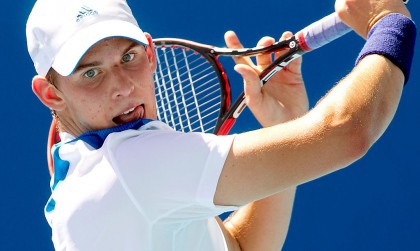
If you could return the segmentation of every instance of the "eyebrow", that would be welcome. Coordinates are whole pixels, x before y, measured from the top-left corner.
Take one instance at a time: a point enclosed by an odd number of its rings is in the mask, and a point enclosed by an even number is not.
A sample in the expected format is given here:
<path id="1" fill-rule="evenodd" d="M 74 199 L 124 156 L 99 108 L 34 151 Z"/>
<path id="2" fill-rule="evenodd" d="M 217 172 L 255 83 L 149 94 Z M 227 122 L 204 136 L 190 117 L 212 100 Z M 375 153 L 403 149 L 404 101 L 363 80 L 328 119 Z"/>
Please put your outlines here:
<path id="1" fill-rule="evenodd" d="M 73 72 L 72 74 L 76 74 L 76 73 L 84 70 L 85 69 L 95 67 L 101 64 L 99 61 L 95 61 L 90 63 L 84 64 L 79 64 Z"/>
<path id="2" fill-rule="evenodd" d="M 94 61 L 89 63 L 83 64 L 79 64 L 73 72 L 74 75 L 76 73 L 82 71 L 85 69 L 95 67 L 101 64 L 101 62 L 99 61 Z M 134 41 L 128 46 L 127 47 L 122 54 L 123 55 L 124 55 L 133 48 L 138 46 L 142 46 L 143 45 L 137 42 Z"/>

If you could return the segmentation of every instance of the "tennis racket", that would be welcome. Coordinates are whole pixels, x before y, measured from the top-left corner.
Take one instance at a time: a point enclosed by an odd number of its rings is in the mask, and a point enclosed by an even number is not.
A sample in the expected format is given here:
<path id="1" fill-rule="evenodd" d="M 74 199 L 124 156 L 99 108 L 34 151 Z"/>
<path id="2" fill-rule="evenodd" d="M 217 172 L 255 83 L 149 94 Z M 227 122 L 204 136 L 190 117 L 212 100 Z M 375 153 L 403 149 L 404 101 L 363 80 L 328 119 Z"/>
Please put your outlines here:
<path id="1" fill-rule="evenodd" d="M 318 48 L 349 32 L 350 28 L 339 19 L 335 12 L 310 25 L 298 32 L 293 36 L 283 41 L 277 42 L 270 46 L 238 49 L 220 48 L 191 41 L 173 38 L 153 39 L 157 61 L 157 69 L 155 75 L 156 96 L 158 111 L 157 118 L 177 130 L 185 132 L 200 132 L 213 133 L 219 135 L 227 135 L 246 105 L 244 93 L 240 94 L 235 102 L 231 103 L 231 90 L 228 76 L 219 60 L 219 56 L 253 56 L 258 54 L 282 51 L 287 51 L 260 73 L 260 81 L 262 86 L 276 73 L 285 67 L 292 61 L 305 53 Z"/>

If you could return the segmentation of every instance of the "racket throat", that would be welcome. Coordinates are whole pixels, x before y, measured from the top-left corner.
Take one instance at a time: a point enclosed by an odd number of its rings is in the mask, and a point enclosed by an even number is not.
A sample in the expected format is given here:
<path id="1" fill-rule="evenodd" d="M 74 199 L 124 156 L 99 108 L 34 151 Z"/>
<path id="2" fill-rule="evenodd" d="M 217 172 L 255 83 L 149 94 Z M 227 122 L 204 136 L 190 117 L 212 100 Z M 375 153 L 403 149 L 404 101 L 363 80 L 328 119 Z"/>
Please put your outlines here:
<path id="1" fill-rule="evenodd" d="M 280 57 L 277 59 L 268 67 L 260 74 L 260 85 L 262 86 L 266 84 L 275 74 L 287 66 L 289 63 L 298 58 L 304 53 L 302 53 L 297 49 L 291 52 L 287 53 L 284 57 Z"/>

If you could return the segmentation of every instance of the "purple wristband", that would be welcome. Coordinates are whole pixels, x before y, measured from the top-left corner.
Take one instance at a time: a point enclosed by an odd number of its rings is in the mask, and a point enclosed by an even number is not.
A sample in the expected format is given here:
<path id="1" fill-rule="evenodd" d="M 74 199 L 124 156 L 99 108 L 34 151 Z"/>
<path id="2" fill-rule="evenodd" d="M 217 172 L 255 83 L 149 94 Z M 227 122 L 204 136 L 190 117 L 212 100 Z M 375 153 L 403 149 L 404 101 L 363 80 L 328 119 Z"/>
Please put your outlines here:
<path id="1" fill-rule="evenodd" d="M 416 37 L 416 26 L 414 22 L 403 14 L 392 13 L 384 17 L 375 24 L 373 28 L 369 31 L 366 42 L 357 59 L 356 64 L 365 56 L 371 54 L 376 54 L 383 55 L 401 69 L 405 77 L 404 85 L 408 82 L 412 62 Z"/>

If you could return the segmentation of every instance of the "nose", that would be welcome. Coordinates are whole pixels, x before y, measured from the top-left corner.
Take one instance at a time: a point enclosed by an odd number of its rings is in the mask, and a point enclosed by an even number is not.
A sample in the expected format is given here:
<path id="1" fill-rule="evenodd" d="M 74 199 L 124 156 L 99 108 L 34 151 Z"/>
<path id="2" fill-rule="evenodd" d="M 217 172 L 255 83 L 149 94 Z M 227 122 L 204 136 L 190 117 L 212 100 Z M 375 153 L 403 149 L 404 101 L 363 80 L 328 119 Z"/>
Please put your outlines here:
<path id="1" fill-rule="evenodd" d="M 112 96 L 115 98 L 127 97 L 128 96 L 134 91 L 134 82 L 131 78 L 130 75 L 125 72 L 122 68 L 118 66 L 114 66 L 112 72 L 111 71 L 113 83 L 113 91 Z"/>

